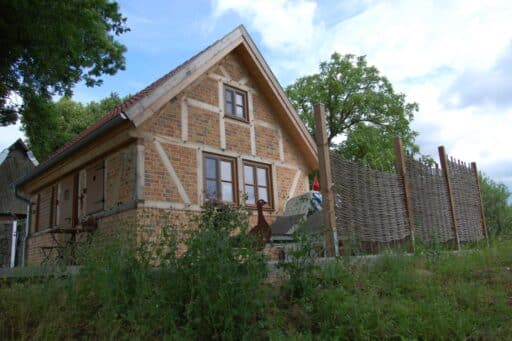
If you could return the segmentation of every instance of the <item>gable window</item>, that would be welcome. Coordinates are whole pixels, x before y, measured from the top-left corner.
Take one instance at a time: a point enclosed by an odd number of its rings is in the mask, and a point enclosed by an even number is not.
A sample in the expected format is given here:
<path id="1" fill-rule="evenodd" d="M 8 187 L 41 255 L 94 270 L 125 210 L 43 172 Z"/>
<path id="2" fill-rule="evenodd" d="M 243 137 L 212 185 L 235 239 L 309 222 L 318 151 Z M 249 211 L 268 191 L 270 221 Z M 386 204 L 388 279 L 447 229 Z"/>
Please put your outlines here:
<path id="1" fill-rule="evenodd" d="M 231 116 L 235 118 L 247 121 L 248 120 L 247 99 L 247 92 L 225 85 L 224 87 L 224 91 L 225 111 L 226 115 Z"/>
<path id="2" fill-rule="evenodd" d="M 204 187 L 205 196 L 206 200 L 213 200 L 228 203 L 237 203 L 236 186 L 236 176 L 235 159 L 227 157 L 211 154 L 204 154 L 204 172 L 205 176 Z"/>
<path id="3" fill-rule="evenodd" d="M 267 202 L 267 207 L 272 208 L 273 204 L 271 186 L 271 170 L 270 165 L 263 164 L 246 161 L 244 161 L 244 189 L 247 196 L 246 203 L 249 206 L 255 206 L 258 200 L 262 199 Z"/>

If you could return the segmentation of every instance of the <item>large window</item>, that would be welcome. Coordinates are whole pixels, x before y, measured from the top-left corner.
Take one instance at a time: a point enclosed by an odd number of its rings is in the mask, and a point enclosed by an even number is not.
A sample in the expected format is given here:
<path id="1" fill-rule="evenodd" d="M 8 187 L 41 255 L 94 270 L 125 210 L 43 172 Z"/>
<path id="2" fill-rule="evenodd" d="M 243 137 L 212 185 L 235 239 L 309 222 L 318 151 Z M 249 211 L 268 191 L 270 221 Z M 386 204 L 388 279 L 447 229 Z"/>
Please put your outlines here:
<path id="1" fill-rule="evenodd" d="M 266 208 L 272 208 L 273 204 L 271 186 L 271 170 L 269 165 L 245 161 L 244 162 L 244 189 L 247 196 L 246 203 L 249 206 L 255 206 L 258 200 L 262 199 L 267 203 Z"/>
<path id="2" fill-rule="evenodd" d="M 225 111 L 226 115 L 239 119 L 246 121 L 248 120 L 247 107 L 247 93 L 244 91 L 225 85 L 224 89 Z"/>
<path id="3" fill-rule="evenodd" d="M 236 174 L 235 159 L 212 154 L 204 154 L 204 171 L 205 177 L 204 188 L 206 200 L 214 200 L 229 203 L 237 203 L 236 180 Z"/>

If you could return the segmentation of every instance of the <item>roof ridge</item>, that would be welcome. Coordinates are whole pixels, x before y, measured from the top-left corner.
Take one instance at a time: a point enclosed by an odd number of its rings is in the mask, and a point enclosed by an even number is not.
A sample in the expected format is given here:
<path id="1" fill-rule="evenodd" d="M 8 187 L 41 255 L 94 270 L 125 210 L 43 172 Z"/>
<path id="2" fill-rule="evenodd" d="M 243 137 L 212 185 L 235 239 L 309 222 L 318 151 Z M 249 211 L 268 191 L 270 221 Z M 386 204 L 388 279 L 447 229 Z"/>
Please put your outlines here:
<path id="1" fill-rule="evenodd" d="M 212 47 L 225 37 L 237 30 L 245 30 L 244 25 L 239 25 L 227 34 L 213 42 L 205 48 L 201 50 L 191 57 L 141 90 L 120 104 L 76 135 L 52 153 L 44 163 L 46 163 L 53 159 L 98 128 L 102 126 L 115 117 L 131 107 L 146 96 L 158 86 L 166 81 Z"/>

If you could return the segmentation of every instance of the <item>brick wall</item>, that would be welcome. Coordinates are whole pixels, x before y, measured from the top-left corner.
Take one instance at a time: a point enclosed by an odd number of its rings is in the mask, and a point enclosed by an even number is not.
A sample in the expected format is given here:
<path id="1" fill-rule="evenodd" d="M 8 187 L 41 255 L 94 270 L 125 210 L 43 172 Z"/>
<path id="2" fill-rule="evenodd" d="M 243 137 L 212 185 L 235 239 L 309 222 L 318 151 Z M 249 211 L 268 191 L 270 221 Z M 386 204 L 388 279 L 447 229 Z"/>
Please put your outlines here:
<path id="1" fill-rule="evenodd" d="M 226 149 L 231 150 L 238 151 L 247 154 L 251 153 L 250 128 L 237 123 L 232 123 L 226 119 L 225 125 L 226 135 Z"/>
<path id="2" fill-rule="evenodd" d="M 255 126 L 256 142 L 256 155 L 260 156 L 274 160 L 279 160 L 280 158 L 279 144 L 278 133 L 275 129 L 261 126 Z"/>
<path id="3" fill-rule="evenodd" d="M 134 200 L 135 182 L 135 156 L 136 158 L 135 144 L 132 144 L 115 152 L 106 157 L 105 162 L 106 171 L 105 194 L 105 210 L 111 209 Z"/>
<path id="4" fill-rule="evenodd" d="M 167 103 L 136 130 L 143 139 L 144 197 L 146 207 L 114 214 L 99 220 L 99 231 L 115 231 L 117 226 L 139 226 L 138 231 L 150 231 L 154 233 L 170 219 L 176 223 L 186 220 L 190 211 L 194 211 L 201 205 L 200 196 L 202 180 L 202 169 L 197 169 L 202 163 L 202 153 L 207 152 L 236 157 L 239 163 L 246 160 L 272 165 L 277 206 L 274 211 L 266 212 L 268 222 L 272 222 L 276 214 L 282 213 L 298 170 L 300 174 L 293 196 L 308 190 L 307 177 L 309 170 L 300 151 L 294 144 L 286 130 L 282 128 L 275 110 L 263 94 L 265 93 L 253 79 L 239 56 L 234 51 L 182 92 Z M 105 208 L 110 209 L 135 199 L 136 173 L 136 149 L 134 145 L 130 145 L 106 156 L 106 187 Z M 250 123 L 245 123 L 222 117 L 223 103 L 219 103 L 223 83 L 247 92 Z M 164 153 L 164 158 L 169 160 L 193 207 L 185 206 L 175 183 L 172 179 L 158 150 L 160 145 Z M 40 259 L 40 246 L 48 242 L 47 235 L 36 235 L 29 242 L 29 261 Z M 82 170 L 79 174 L 79 192 L 83 194 L 79 203 L 78 211 L 81 215 L 87 202 L 86 192 L 86 176 Z M 146 206 L 152 202 L 173 205 L 180 204 L 184 211 Z M 49 204 L 48 189 L 43 189 L 40 208 L 47 211 Z M 250 217 L 251 226 L 256 223 L 256 214 Z M 244 189 L 241 182 L 237 190 Z M 221 143 L 225 138 L 225 149 Z M 254 148 L 257 155 L 251 154 Z M 186 100 L 193 99 L 195 104 Z M 243 170 L 238 168 L 239 175 Z"/>
<path id="5" fill-rule="evenodd" d="M 188 125 L 189 137 L 189 141 L 201 144 L 205 144 L 211 146 L 220 147 L 220 139 L 219 114 L 198 108 L 192 107 L 188 107 L 189 118 Z"/>
<path id="6" fill-rule="evenodd" d="M 179 200 L 179 194 L 167 172 L 164 165 L 160 159 L 160 158 L 153 143 L 145 140 L 144 149 L 144 166 L 145 170 L 144 183 L 144 198 L 147 200 L 151 199 L 151 200 L 174 201 Z"/>
<path id="7" fill-rule="evenodd" d="M 140 129 L 144 131 L 153 134 L 160 134 L 176 138 L 181 138 L 181 108 L 179 100 L 177 99 L 172 100 L 165 105 L 159 110 L 158 114 L 154 115 L 145 122 L 143 124 Z"/>
<path id="8" fill-rule="evenodd" d="M 202 76 L 189 87 L 186 92 L 189 98 L 195 99 L 209 104 L 215 106 L 219 106 L 218 95 L 217 82 L 206 75 Z"/>
<path id="9" fill-rule="evenodd" d="M 204 151 L 230 156 L 234 153 L 239 159 L 248 160 L 274 165 L 276 189 L 278 193 L 276 212 L 282 212 L 297 169 L 301 169 L 301 177 L 296 185 L 295 196 L 308 190 L 307 177 L 309 170 L 303 159 L 301 151 L 296 148 L 288 133 L 281 126 L 275 110 L 263 94 L 264 93 L 253 79 L 239 56 L 234 51 L 202 76 L 142 125 L 140 129 L 145 135 L 145 199 L 178 203 L 183 202 L 173 181 L 161 161 L 150 136 L 160 137 L 160 141 L 192 203 L 202 204 L 198 199 L 198 184 L 202 183 L 201 172 L 197 172 L 197 150 L 201 156 Z M 224 95 L 218 93 L 224 83 L 247 92 L 249 103 L 251 122 L 245 123 L 222 117 L 224 106 L 218 100 Z M 184 114 L 188 120 L 186 141 L 182 140 L 183 134 L 175 128 L 182 125 L 181 118 Z M 220 118 L 224 121 L 225 149 L 222 150 Z M 252 155 L 251 128 L 254 133 L 256 155 Z M 200 106 L 187 103 L 188 98 L 199 102 Z M 243 189 L 243 182 L 238 189 Z M 176 125 L 171 129 L 169 125 Z"/>

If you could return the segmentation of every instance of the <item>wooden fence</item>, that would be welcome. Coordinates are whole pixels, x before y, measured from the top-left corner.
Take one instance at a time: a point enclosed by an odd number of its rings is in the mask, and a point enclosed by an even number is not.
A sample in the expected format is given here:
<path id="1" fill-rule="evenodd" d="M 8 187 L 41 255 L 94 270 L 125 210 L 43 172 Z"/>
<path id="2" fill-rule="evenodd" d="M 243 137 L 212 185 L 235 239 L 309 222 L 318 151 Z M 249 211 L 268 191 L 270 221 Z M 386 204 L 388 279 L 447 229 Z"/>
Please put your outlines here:
<path id="1" fill-rule="evenodd" d="M 371 252 L 390 245 L 402 245 L 412 251 L 418 241 L 430 243 L 435 240 L 441 243 L 451 243 L 455 249 L 460 249 L 461 242 L 477 242 L 487 237 L 477 168 L 475 163 L 468 164 L 447 156 L 444 147 L 439 147 L 440 168 L 437 164 L 432 166 L 405 155 L 403 145 L 398 137 L 395 141 L 396 167 L 394 171 L 388 172 L 377 170 L 343 159 L 340 155 L 329 152 L 325 137 L 325 121 L 319 120 L 323 114 L 323 106 L 317 104 L 315 111 L 317 126 L 324 129 L 317 129 L 317 143 L 319 151 L 320 177 L 325 179 L 321 185 L 323 197 L 328 200 L 324 204 L 327 254 L 343 253 L 344 241 L 355 241 L 362 250 Z"/>

